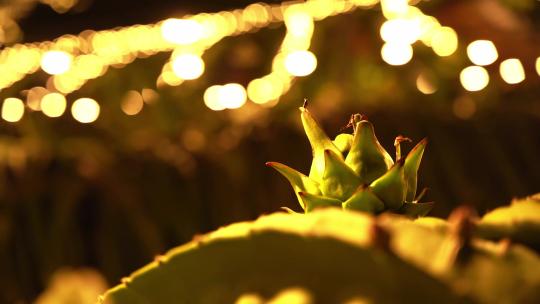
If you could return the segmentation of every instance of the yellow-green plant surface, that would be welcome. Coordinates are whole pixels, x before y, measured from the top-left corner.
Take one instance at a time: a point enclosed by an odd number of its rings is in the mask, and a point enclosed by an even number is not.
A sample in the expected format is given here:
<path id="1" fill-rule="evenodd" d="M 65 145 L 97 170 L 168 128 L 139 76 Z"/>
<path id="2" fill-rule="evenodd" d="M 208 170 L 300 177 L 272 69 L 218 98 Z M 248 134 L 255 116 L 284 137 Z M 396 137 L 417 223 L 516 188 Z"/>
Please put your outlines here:
<path id="1" fill-rule="evenodd" d="M 304 211 L 308 212 L 320 207 L 337 206 L 347 209 L 377 213 L 388 210 L 413 216 L 421 216 L 427 214 L 432 207 L 432 203 L 417 203 L 422 196 L 416 197 L 417 183 L 417 173 L 427 142 L 426 138 L 419 142 L 409 153 L 406 158 L 401 158 L 401 142 L 411 140 L 400 135 L 395 139 L 396 155 L 395 163 L 389 154 L 381 145 L 375 135 L 373 126 L 366 117 L 356 113 L 351 118 L 350 124 L 353 130 L 353 134 L 344 133 L 340 134 L 332 141 L 321 128 L 305 106 L 300 108 L 302 124 L 311 145 L 313 154 L 313 160 L 309 177 L 285 165 L 275 162 L 268 162 L 267 165 L 274 168 L 288 179 L 291 184 Z"/>
<path id="2" fill-rule="evenodd" d="M 426 217 L 415 220 L 399 215 L 386 213 L 378 216 L 329 207 L 306 214 L 293 214 L 277 213 L 262 217 L 253 222 L 242 222 L 225 227 L 172 250 L 136 272 L 101 297 L 102 303 L 232 303 L 249 295 L 256 295 L 262 299 L 271 299 L 282 290 L 299 288 L 309 295 L 305 303 L 348 303 L 357 298 L 368 303 L 540 303 L 540 258 L 536 252 L 512 241 L 513 228 L 504 230 L 496 242 L 481 238 L 485 218 L 478 220 L 470 210 L 462 208 L 455 211 L 448 220 Z M 502 208 L 492 212 L 502 212 L 502 220 L 517 215 L 508 209 Z M 492 220 L 489 224 L 493 227 L 508 226 L 505 221 Z M 540 209 L 540 201 L 528 197 L 527 203 Z M 538 235 L 538 221 L 534 232 Z M 512 206 L 522 204 L 515 201 Z"/>

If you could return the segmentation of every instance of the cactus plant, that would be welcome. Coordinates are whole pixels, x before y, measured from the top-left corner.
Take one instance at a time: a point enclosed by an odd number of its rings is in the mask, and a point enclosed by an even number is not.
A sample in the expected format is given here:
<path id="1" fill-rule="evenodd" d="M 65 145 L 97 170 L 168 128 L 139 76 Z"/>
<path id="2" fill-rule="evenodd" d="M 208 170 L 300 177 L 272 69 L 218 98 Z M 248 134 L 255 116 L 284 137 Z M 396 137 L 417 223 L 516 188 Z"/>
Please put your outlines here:
<path id="1" fill-rule="evenodd" d="M 377 141 L 372 126 L 363 115 L 352 116 L 353 134 L 340 134 L 331 142 L 304 106 L 300 108 L 303 125 L 313 149 L 313 163 L 309 177 L 279 163 L 268 163 L 287 178 L 292 185 L 306 214 L 288 213 L 275 213 L 250 222 L 236 223 L 195 239 L 185 245 L 175 248 L 139 270 L 100 297 L 100 304 L 187 303 L 287 303 L 294 300 L 299 303 L 407 303 L 411 302 L 448 303 L 540 303 L 540 256 L 528 247 L 540 245 L 540 195 L 513 202 L 511 206 L 493 210 L 480 219 L 471 208 L 459 207 L 446 220 L 430 217 L 413 218 L 396 213 L 411 215 L 425 215 L 431 205 L 419 203 L 416 194 L 416 175 L 427 141 L 421 141 L 405 158 L 401 157 L 400 142 L 407 140 L 401 136 L 396 139 L 396 163 Z"/>
<path id="2" fill-rule="evenodd" d="M 379 216 L 330 208 L 325 208 L 305 215 L 278 213 L 262 217 L 255 221 L 234 224 L 198 238 L 165 254 L 122 281 L 121 285 L 109 290 L 100 301 L 109 304 L 138 303 L 231 303 L 245 294 L 257 294 L 267 299 L 284 288 L 299 287 L 308 291 L 314 303 L 347 303 L 350 299 L 359 298 L 378 303 L 404 302 L 471 303 L 531 303 L 540 300 L 540 256 L 525 247 L 505 241 L 493 242 L 475 237 L 476 224 L 468 212 L 457 210 L 443 229 L 423 221 L 414 221 L 399 215 L 384 214 Z"/>
<path id="3" fill-rule="evenodd" d="M 432 208 L 432 203 L 419 203 L 422 194 L 416 197 L 417 183 L 417 173 L 427 141 L 426 139 L 419 142 L 404 159 L 401 155 L 401 142 L 411 140 L 400 135 L 395 139 L 396 155 L 395 162 L 386 150 L 381 146 L 374 132 L 373 125 L 362 114 L 356 114 L 351 117 L 350 124 L 353 129 L 353 134 L 344 133 L 340 134 L 332 141 L 321 128 L 304 104 L 300 109 L 303 126 L 312 148 L 313 158 L 309 176 L 303 174 L 292 168 L 277 162 L 268 162 L 267 165 L 275 169 L 288 179 L 296 194 L 301 207 L 305 212 L 309 212 L 317 208 L 331 206 L 338 206 L 347 209 L 378 213 L 388 210 L 413 216 L 425 215 Z"/>

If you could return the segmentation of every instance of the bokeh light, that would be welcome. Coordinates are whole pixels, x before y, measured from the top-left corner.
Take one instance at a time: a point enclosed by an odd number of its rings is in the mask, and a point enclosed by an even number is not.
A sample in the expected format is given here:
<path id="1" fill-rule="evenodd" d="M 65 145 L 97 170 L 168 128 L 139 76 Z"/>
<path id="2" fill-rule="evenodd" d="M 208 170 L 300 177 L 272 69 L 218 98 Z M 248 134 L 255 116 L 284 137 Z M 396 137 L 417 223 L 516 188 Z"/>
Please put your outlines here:
<path id="1" fill-rule="evenodd" d="M 10 97 L 5 99 L 2 105 L 1 115 L 4 120 L 10 122 L 16 122 L 20 120 L 23 116 L 24 114 L 24 104 L 22 100 L 18 98 L 16 98 Z"/>
<path id="2" fill-rule="evenodd" d="M 306 50 L 296 51 L 291 53 L 286 56 L 284 64 L 287 70 L 291 75 L 296 76 L 306 76 L 312 73 L 316 68 L 317 64 L 317 60 L 315 55 L 311 52 Z"/>
<path id="3" fill-rule="evenodd" d="M 540 76 L 540 58 L 539 56 L 536 60 L 535 65 L 536 71 L 539 76 Z"/>
<path id="4" fill-rule="evenodd" d="M 64 51 L 49 51 L 44 53 L 41 60 L 41 68 L 47 73 L 53 75 L 58 75 L 62 74 L 66 72 L 70 69 L 72 61 L 72 56 Z"/>
<path id="5" fill-rule="evenodd" d="M 144 103 L 143 96 L 138 92 L 134 90 L 129 90 L 126 94 L 122 100 L 120 105 L 122 110 L 125 114 L 130 116 L 138 114 L 143 109 Z"/>
<path id="6" fill-rule="evenodd" d="M 43 96 L 41 100 L 41 109 L 44 114 L 49 117 L 57 117 L 61 116 L 64 112 L 66 108 L 66 99 L 63 95 L 59 93 L 53 92 L 54 93 L 49 93 Z"/>
<path id="7" fill-rule="evenodd" d="M 437 91 L 437 87 L 435 83 L 424 73 L 420 73 L 417 78 L 416 81 L 416 85 L 418 90 L 422 93 L 427 95 L 435 93 Z"/>
<path id="8" fill-rule="evenodd" d="M 486 69 L 482 67 L 478 66 L 469 66 L 462 70 L 460 74 L 460 81 L 463 87 L 468 91 L 479 91 L 483 89 L 488 85 L 489 81 L 489 75 Z"/>
<path id="9" fill-rule="evenodd" d="M 380 29 L 380 33 L 381 37 L 385 42 L 398 43 L 411 44 L 417 41 L 420 37 L 422 33 L 421 25 L 419 20 L 411 18 L 405 19 L 404 17 L 399 19 L 394 19 L 388 20 L 384 22 Z"/>
<path id="10" fill-rule="evenodd" d="M 247 88 L 247 92 L 249 99 L 255 103 L 260 104 L 264 104 L 274 100 L 278 99 L 283 89 L 283 86 L 277 77 L 266 76 L 262 78 L 253 80 L 249 83 Z"/>
<path id="11" fill-rule="evenodd" d="M 431 46 L 434 52 L 439 56 L 443 57 L 452 55 L 456 51 L 458 47 L 458 37 L 456 31 L 449 27 L 439 27 L 433 34 L 431 38 Z"/>
<path id="12" fill-rule="evenodd" d="M 411 45 L 406 43 L 401 43 L 387 42 L 382 46 L 381 53 L 382 59 L 388 64 L 397 66 L 399 65 L 403 65 L 407 63 L 412 59 L 413 55 L 413 49 Z"/>
<path id="13" fill-rule="evenodd" d="M 516 84 L 522 82 L 525 78 L 525 72 L 522 64 L 520 60 L 516 58 L 511 58 L 505 60 L 501 62 L 500 67 L 500 74 L 503 80 L 509 84 Z"/>
<path id="14" fill-rule="evenodd" d="M 203 32 L 203 28 L 200 23 L 194 20 L 186 19 L 169 19 L 165 20 L 161 26 L 162 35 L 165 40 L 176 44 L 185 45 L 194 43 L 201 39 Z"/>
<path id="15" fill-rule="evenodd" d="M 71 112 L 74 119 L 82 123 L 90 123 L 95 121 L 98 117 L 100 113 L 100 107 L 98 103 L 94 99 L 88 98 L 81 98 L 74 101 L 71 108 Z"/>
<path id="16" fill-rule="evenodd" d="M 234 109 L 239 108 L 244 105 L 247 99 L 247 94 L 245 89 L 242 85 L 235 83 L 230 83 L 224 85 L 220 87 L 218 93 L 218 97 L 219 103 L 229 109 Z"/>
<path id="17" fill-rule="evenodd" d="M 476 65 L 483 66 L 489 65 L 496 61 L 498 57 L 498 53 L 496 48 L 492 41 L 486 40 L 477 40 L 470 43 L 467 47 L 467 54 L 472 63 Z"/>
<path id="18" fill-rule="evenodd" d="M 172 71 L 180 78 L 186 80 L 190 80 L 199 78 L 203 74 L 205 66 L 204 62 L 201 57 L 193 54 L 182 54 L 175 57 L 172 62 Z"/>
<path id="19" fill-rule="evenodd" d="M 226 107 L 220 103 L 219 97 L 219 93 L 220 89 L 223 86 L 217 85 L 213 85 L 206 89 L 204 94 L 203 97 L 205 105 L 209 108 L 214 111 L 220 111 L 225 109 Z"/>

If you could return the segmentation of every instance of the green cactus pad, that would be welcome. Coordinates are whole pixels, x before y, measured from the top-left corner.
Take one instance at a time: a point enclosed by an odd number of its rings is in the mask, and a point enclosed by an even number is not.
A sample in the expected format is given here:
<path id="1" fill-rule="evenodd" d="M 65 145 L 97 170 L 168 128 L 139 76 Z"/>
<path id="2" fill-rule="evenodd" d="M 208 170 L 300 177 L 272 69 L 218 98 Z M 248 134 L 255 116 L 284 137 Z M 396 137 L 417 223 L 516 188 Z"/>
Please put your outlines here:
<path id="1" fill-rule="evenodd" d="M 492 242 L 474 237 L 476 228 L 472 217 L 452 216 L 448 222 L 432 217 L 414 221 L 400 215 L 386 214 L 376 217 L 364 213 L 343 211 L 338 208 L 328 208 L 313 211 L 306 215 L 278 213 L 262 217 L 255 221 L 234 224 L 211 233 L 170 251 L 125 279 L 122 284 L 108 291 L 101 299 L 102 303 L 113 304 L 136 303 L 232 303 L 243 295 L 255 294 L 267 300 L 282 290 L 300 288 L 308 293 L 315 303 L 345 303 L 351 299 L 358 298 L 377 303 L 536 303 L 540 302 L 540 257 L 533 251 L 506 241 Z"/>
<path id="2" fill-rule="evenodd" d="M 478 235 L 484 238 L 496 240 L 508 238 L 515 242 L 522 243 L 533 248 L 540 252 L 540 194 L 523 199 L 519 199 L 515 200 L 508 206 L 498 208 L 486 214 L 480 219 L 479 224 Z"/>
<path id="3" fill-rule="evenodd" d="M 150 264 L 135 272 L 120 285 L 108 291 L 101 299 L 102 303 L 113 304 L 136 303 L 232 303 L 243 294 L 256 293 L 267 299 L 281 290 L 297 286 L 309 291 L 319 303 L 344 303 L 351 299 L 360 297 L 378 303 L 415 302 L 460 303 L 465 302 L 464 298 L 455 295 L 446 285 L 390 252 L 373 245 L 379 242 L 373 232 L 374 218 L 355 212 L 345 212 L 334 207 L 305 215 L 279 213 L 262 217 L 255 222 L 233 224 L 170 251 Z"/>

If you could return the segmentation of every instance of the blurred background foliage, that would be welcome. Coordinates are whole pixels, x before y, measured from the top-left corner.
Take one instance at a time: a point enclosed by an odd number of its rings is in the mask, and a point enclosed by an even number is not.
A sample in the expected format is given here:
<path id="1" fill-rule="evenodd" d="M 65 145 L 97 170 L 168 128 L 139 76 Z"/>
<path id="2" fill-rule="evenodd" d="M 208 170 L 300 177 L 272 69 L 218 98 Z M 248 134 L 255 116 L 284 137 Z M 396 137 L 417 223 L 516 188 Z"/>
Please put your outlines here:
<path id="1" fill-rule="evenodd" d="M 416 141 L 428 136 L 429 143 L 420 172 L 420 185 L 430 188 L 426 198 L 437 203 L 432 215 L 445 216 L 460 203 L 472 204 L 482 213 L 514 198 L 540 191 L 540 88 L 534 60 L 540 55 L 539 38 L 540 9 L 536 0 L 516 0 L 441 1 L 412 1 L 425 12 L 438 18 L 441 24 L 452 26 L 459 35 L 459 49 L 449 57 L 438 57 L 427 46 L 415 45 L 413 59 L 404 66 L 390 66 L 381 59 L 379 29 L 384 19 L 378 6 L 316 21 L 310 50 L 318 57 L 317 69 L 309 76 L 295 79 L 289 91 L 274 106 L 262 106 L 249 102 L 239 109 L 219 111 L 208 110 L 202 99 L 206 88 L 214 84 L 233 82 L 244 84 L 269 72 L 286 30 L 281 22 L 250 33 L 223 39 L 203 55 L 206 67 L 203 77 L 174 86 L 157 86 L 155 82 L 170 54 L 160 53 L 118 68 L 113 68 L 69 95 L 70 100 L 88 96 L 100 102 L 100 117 L 91 124 L 81 124 L 67 115 L 53 119 L 36 112 L 29 112 L 17 123 L 0 122 L 0 303 L 30 303 L 48 286 L 39 303 L 60 303 L 46 302 L 59 277 L 75 286 L 87 282 L 99 292 L 108 284 L 113 284 L 163 251 L 217 227 L 276 211 L 283 205 L 298 210 L 293 193 L 282 178 L 263 165 L 267 161 L 280 161 L 307 172 L 311 159 L 309 144 L 303 134 L 297 109 L 307 97 L 310 109 L 332 136 L 342 131 L 352 113 L 365 113 L 374 124 L 381 144 L 392 153 L 394 136 L 402 134 Z M 6 47 L 20 40 L 28 42 L 53 39 L 63 34 L 155 21 L 188 13 L 208 12 L 244 7 L 250 1 L 162 1 L 11 1 L 0 1 L 3 30 Z M 487 67 L 492 79 L 486 89 L 469 93 L 460 85 L 459 72 L 468 65 L 465 44 L 476 39 L 493 40 L 501 58 L 518 57 L 524 63 L 526 80 L 511 86 L 498 77 L 497 65 Z M 1 99 L 20 95 L 31 86 L 42 86 L 47 74 L 41 71 L 0 91 Z M 141 92 L 145 103 L 141 112 L 130 117 L 122 112 L 121 103 L 132 91 Z M 418 75 L 428 79 L 430 95 L 419 92 Z M 65 267 L 90 267 L 99 271 L 81 270 L 72 274 Z"/>

